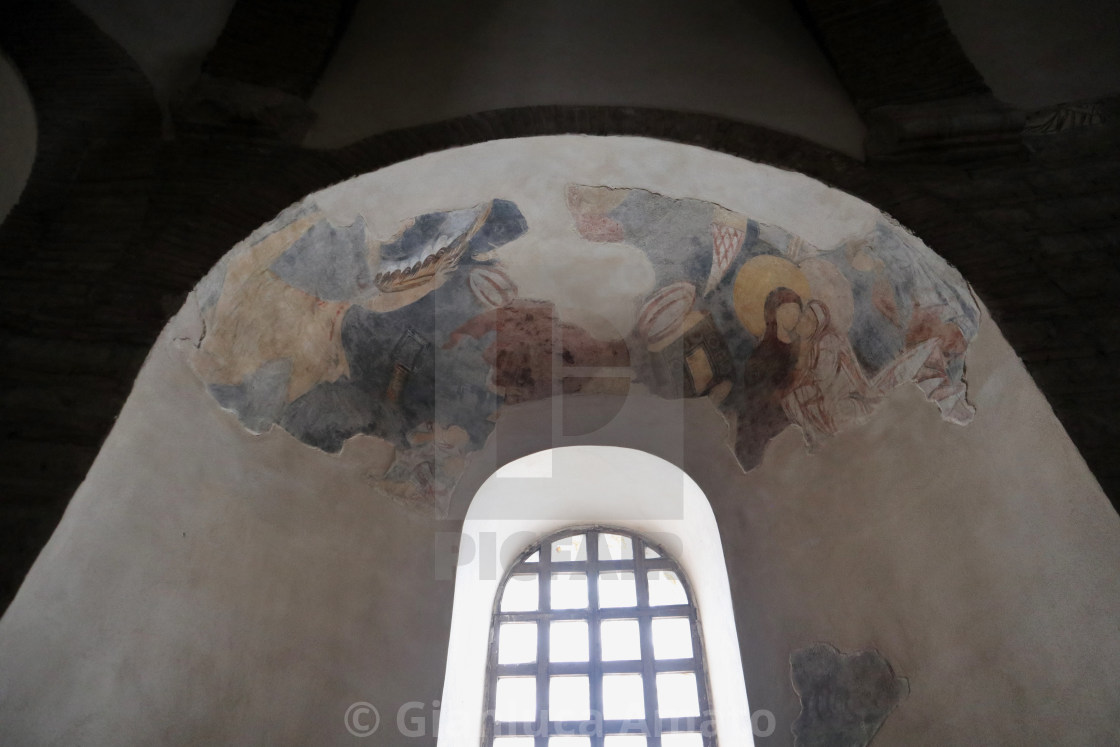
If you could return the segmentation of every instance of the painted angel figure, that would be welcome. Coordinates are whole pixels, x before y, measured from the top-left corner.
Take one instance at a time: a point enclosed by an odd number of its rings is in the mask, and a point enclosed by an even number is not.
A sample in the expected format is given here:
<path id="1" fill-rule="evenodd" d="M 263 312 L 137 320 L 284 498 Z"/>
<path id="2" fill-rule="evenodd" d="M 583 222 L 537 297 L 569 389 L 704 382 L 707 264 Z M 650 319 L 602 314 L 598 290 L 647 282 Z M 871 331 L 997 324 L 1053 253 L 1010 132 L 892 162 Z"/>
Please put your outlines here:
<path id="1" fill-rule="evenodd" d="M 778 310 L 779 324 L 798 349 L 792 385 L 782 400 L 782 407 L 790 421 L 800 426 L 811 449 L 817 447 L 823 438 L 834 435 L 846 426 L 866 421 L 882 397 L 882 393 L 866 376 L 855 355 L 847 336 L 838 332 L 832 324 L 828 307 L 821 300 L 812 299 L 800 309 L 792 304 Z"/>
<path id="2" fill-rule="evenodd" d="M 963 397 L 963 385 L 948 392 L 934 392 L 947 378 L 944 368 L 944 339 L 934 334 L 907 341 L 912 344 L 875 376 L 868 378 L 847 337 L 835 328 L 827 304 L 814 298 L 798 314 L 790 304 L 788 313 L 779 308 L 779 326 L 798 348 L 793 382 L 782 400 L 783 409 L 790 421 L 800 426 L 810 449 L 816 448 L 825 437 L 835 435 L 848 426 L 865 422 L 886 394 L 904 382 L 915 382 L 932 399 L 939 402 L 952 395 Z"/>

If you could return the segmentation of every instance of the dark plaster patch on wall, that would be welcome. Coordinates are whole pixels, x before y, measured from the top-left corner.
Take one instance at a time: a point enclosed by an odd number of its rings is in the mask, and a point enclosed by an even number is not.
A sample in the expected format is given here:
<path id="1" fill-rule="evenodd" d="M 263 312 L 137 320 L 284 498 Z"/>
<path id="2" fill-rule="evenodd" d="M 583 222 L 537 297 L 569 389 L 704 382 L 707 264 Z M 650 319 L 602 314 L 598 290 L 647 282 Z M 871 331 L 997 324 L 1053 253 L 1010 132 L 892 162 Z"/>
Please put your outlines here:
<path id="1" fill-rule="evenodd" d="M 372 286 L 372 281 L 365 240 L 365 222 L 360 218 L 352 226 L 336 227 L 324 220 L 316 224 L 310 229 L 273 263 L 270 269 L 279 277 L 291 285 L 321 299 L 335 301 L 347 300 L 362 293 Z"/>
<path id="2" fill-rule="evenodd" d="M 876 651 L 871 650 L 845 654 L 828 644 L 820 643 L 794 652 L 790 657 L 791 681 L 801 700 L 802 710 L 792 727 L 796 747 L 862 747 L 870 742 L 891 712 L 910 691 L 907 678 L 897 677 L 888 661 Z"/>

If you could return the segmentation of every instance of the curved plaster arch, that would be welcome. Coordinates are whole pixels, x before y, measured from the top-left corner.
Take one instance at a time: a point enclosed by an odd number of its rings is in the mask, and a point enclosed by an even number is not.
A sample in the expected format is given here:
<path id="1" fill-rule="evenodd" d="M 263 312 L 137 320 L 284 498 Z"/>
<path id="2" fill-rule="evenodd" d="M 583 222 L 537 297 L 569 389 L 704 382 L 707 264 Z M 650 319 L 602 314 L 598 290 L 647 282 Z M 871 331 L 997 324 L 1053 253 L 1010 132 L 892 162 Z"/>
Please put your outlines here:
<path id="1" fill-rule="evenodd" d="M 688 575 L 703 632 L 717 733 L 737 744 L 752 745 L 751 714 L 747 699 L 726 564 L 716 517 L 702 490 L 682 469 L 661 458 L 633 449 L 599 446 L 574 446 L 540 452 L 509 462 L 493 474 L 475 494 L 463 524 L 455 588 L 441 716 L 439 747 L 475 746 L 482 714 L 488 640 L 497 587 L 519 553 L 525 548 L 568 526 L 601 525 L 628 529 L 660 542 Z"/>
<path id="2" fill-rule="evenodd" d="M 0 51 L 0 103 L 0 142 L 4 142 L 4 147 L 0 152 L 0 224 L 4 221 L 12 207 L 17 203 L 30 176 L 36 155 L 38 136 L 35 109 L 29 92 L 17 69 L 7 56 Z"/>

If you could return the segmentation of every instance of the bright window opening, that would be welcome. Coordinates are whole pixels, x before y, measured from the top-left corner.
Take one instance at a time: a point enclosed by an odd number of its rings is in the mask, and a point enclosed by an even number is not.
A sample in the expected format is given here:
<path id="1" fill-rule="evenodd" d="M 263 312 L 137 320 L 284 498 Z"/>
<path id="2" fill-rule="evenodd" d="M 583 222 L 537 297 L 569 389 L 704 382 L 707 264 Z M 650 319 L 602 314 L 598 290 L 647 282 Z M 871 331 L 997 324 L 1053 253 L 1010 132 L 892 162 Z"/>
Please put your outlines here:
<path id="1" fill-rule="evenodd" d="M 697 611 L 683 573 L 670 556 L 639 536 L 621 529 L 569 529 L 527 549 L 511 568 L 499 590 L 491 638 L 484 747 L 713 747 L 716 743 Z"/>

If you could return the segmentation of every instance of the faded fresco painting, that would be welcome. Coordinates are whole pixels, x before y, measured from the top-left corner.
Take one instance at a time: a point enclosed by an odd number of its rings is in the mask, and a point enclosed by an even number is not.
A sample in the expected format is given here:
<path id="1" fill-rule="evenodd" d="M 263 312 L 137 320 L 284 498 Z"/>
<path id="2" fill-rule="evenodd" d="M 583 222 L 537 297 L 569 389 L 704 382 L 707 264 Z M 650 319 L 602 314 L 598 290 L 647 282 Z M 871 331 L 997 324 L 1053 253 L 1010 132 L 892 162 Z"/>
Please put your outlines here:
<path id="1" fill-rule="evenodd" d="M 311 202 L 292 207 L 229 254 L 195 290 L 206 333 L 191 354 L 192 364 L 217 402 L 256 434 L 278 426 L 310 446 L 334 453 L 355 436 L 375 436 L 396 446 L 396 459 L 376 484 L 381 491 L 409 504 L 441 508 L 472 453 L 482 448 L 504 406 L 555 396 L 591 393 L 625 395 L 631 384 L 644 386 L 662 398 L 708 397 L 731 424 L 732 449 L 745 471 L 759 465 L 768 441 L 791 424 L 798 426 L 811 450 L 842 429 L 866 420 L 890 390 L 908 381 L 919 385 L 948 421 L 965 425 L 974 415 L 965 395 L 964 354 L 979 325 L 978 309 L 959 273 L 886 219 L 867 235 L 846 238 L 834 246 L 817 248 L 786 231 L 700 200 L 673 198 L 641 190 L 572 185 L 557 199 L 571 224 L 563 240 L 602 251 L 581 256 L 603 265 L 589 268 L 596 299 L 628 294 L 622 301 L 636 312 L 623 328 L 589 329 L 548 269 L 524 260 L 555 237 L 537 234 L 514 202 L 502 199 L 416 216 L 390 236 L 371 236 L 362 218 L 346 226 L 333 225 Z M 612 280 L 617 252 L 638 253 L 651 280 L 644 295 Z"/>
<path id="2" fill-rule="evenodd" d="M 895 226 L 883 222 L 873 233 L 821 250 L 786 232 L 702 201 L 673 199 L 645 191 L 572 186 L 568 191 L 568 204 L 581 236 L 592 241 L 626 242 L 646 251 L 656 272 L 658 289 L 644 300 L 636 331 L 650 364 L 637 370 L 649 385 L 664 396 L 710 396 L 734 424 L 735 452 L 744 470 L 758 466 L 767 443 L 789 424 L 799 425 L 810 448 L 847 426 L 864 421 L 887 392 L 904 382 L 914 381 L 939 405 L 944 418 L 963 425 L 973 417 L 963 382 L 965 348 L 978 329 L 979 313 L 962 279 L 950 267 Z"/>

